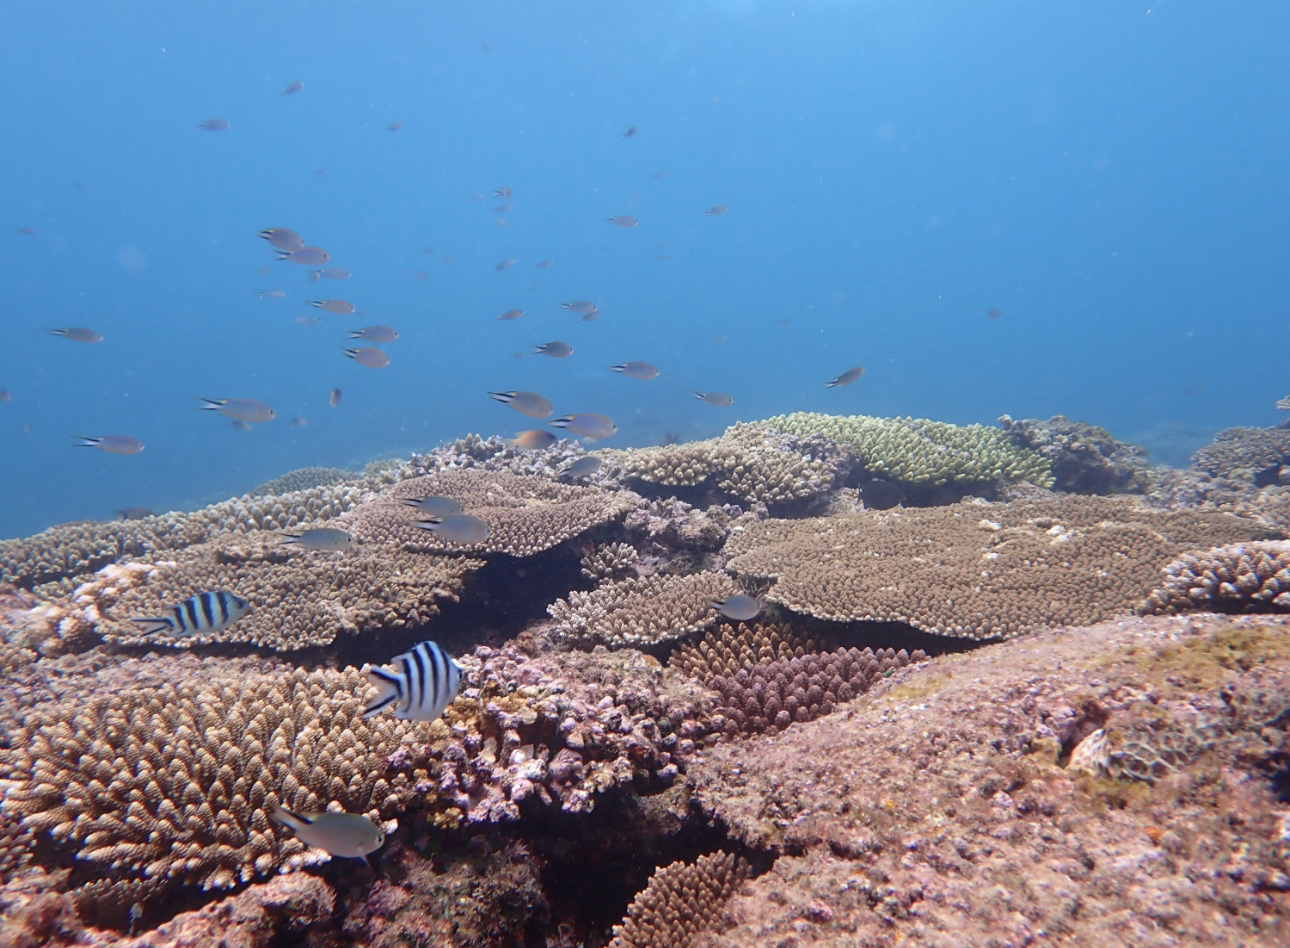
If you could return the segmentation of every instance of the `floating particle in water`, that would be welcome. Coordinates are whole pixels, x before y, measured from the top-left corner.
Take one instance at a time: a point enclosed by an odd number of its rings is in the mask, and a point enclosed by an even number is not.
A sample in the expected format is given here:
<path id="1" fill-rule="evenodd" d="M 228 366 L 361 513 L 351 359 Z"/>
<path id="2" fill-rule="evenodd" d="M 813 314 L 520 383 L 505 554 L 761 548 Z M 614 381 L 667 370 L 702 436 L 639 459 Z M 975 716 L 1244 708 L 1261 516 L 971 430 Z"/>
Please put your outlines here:
<path id="1" fill-rule="evenodd" d="M 285 291 L 278 289 L 270 289 L 259 292 L 259 296 L 264 299 L 280 299 L 285 297 Z"/>
<path id="2" fill-rule="evenodd" d="M 28 226 L 17 226 L 16 231 L 20 234 L 30 236 L 34 235 L 38 232 L 32 227 Z"/>

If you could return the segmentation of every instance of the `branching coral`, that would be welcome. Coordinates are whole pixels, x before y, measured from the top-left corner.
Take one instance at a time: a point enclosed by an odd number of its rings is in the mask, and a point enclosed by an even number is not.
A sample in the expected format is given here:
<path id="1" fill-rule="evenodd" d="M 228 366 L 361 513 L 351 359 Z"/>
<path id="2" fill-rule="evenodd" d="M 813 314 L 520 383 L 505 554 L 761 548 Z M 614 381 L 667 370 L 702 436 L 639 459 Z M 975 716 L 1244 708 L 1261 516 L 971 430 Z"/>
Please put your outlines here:
<path id="1" fill-rule="evenodd" d="M 1258 484 L 1267 483 L 1266 479 L 1284 465 L 1290 464 L 1290 426 L 1284 425 L 1268 428 L 1237 427 L 1220 431 L 1215 437 L 1213 442 L 1197 451 L 1193 458 L 1194 465 L 1214 476 L 1254 482 Z"/>
<path id="2" fill-rule="evenodd" d="M 1143 493 L 1151 486 L 1150 467 L 1145 448 L 1116 440 L 1103 428 L 1069 420 L 1060 414 L 1047 420 L 1029 419 L 1016 421 L 1004 414 L 998 422 L 1017 445 L 1037 452 L 1048 460 L 1054 480 L 1053 488 L 1062 491 L 1093 494 L 1126 493 Z"/>
<path id="3" fill-rule="evenodd" d="M 720 923 L 726 903 L 746 877 L 748 868 L 744 861 L 731 853 L 720 852 L 702 856 L 692 864 L 674 863 L 655 871 L 644 890 L 635 897 L 623 922 L 615 928 L 610 948 L 688 948 L 700 934 L 714 930 Z"/>
<path id="4" fill-rule="evenodd" d="M 1155 584 L 1161 567 L 1180 552 L 1206 540 L 1229 542 L 1258 536 L 1262 532 L 1247 521 L 1221 514 L 1187 511 L 1160 513 L 1121 500 L 1075 496 L 1007 504 L 961 503 L 946 507 L 846 514 L 829 518 L 751 523 L 727 542 L 731 571 L 775 582 L 765 597 L 796 611 L 831 620 L 901 621 L 927 632 L 969 638 L 988 638 L 1064 624 L 1086 624 L 1132 612 Z"/>
<path id="5" fill-rule="evenodd" d="M 1046 488 L 1052 485 L 1053 479 L 1047 460 L 1037 452 L 1014 444 L 1006 431 L 979 425 L 958 426 L 929 420 L 906 418 L 887 419 L 864 416 L 839 416 L 801 412 L 768 418 L 762 424 L 775 430 L 800 435 L 822 434 L 837 442 L 855 447 L 862 467 L 871 475 L 910 484 L 974 483 L 1025 480 Z"/>
<path id="6" fill-rule="evenodd" d="M 635 573 L 641 559 L 635 548 L 625 543 L 615 542 L 596 549 L 585 555 L 580 561 L 583 575 L 595 581 L 624 578 Z"/>
<path id="7" fill-rule="evenodd" d="M 813 639 L 797 632 L 789 626 L 767 623 L 739 624 L 735 626 L 725 625 L 705 633 L 695 644 L 681 644 L 669 658 L 669 667 L 706 683 L 719 676 L 734 677 L 740 670 L 801 657 L 819 650 L 819 644 Z"/>
<path id="8" fill-rule="evenodd" d="M 724 573 L 706 572 L 687 575 L 658 575 L 605 583 L 588 592 L 576 591 L 549 606 L 548 611 L 557 621 L 557 635 L 565 640 L 587 644 L 601 643 L 614 647 L 651 645 L 676 639 L 708 627 L 718 618 L 709 602 L 739 593 L 739 586 Z"/>
<path id="9" fill-rule="evenodd" d="M 1290 541 L 1240 543 L 1182 555 L 1164 567 L 1164 586 L 1149 594 L 1143 607 L 1145 614 L 1175 614 L 1195 610 L 1226 612 L 1290 610 Z"/>

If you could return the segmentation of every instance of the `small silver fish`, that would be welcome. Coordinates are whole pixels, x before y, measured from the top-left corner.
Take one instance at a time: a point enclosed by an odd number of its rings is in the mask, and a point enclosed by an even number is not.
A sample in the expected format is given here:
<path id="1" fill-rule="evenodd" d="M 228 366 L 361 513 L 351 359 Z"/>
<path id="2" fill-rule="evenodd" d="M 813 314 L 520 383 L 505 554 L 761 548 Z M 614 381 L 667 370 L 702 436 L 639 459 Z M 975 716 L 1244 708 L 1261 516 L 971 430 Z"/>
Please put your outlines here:
<path id="1" fill-rule="evenodd" d="M 763 608 L 762 604 L 755 598 L 742 594 L 729 597 L 722 600 L 712 600 L 708 605 L 725 617 L 737 621 L 748 621 L 760 614 Z"/>
<path id="2" fill-rule="evenodd" d="M 428 496 L 420 498 L 406 498 L 402 500 L 403 504 L 412 507 L 430 515 L 440 517 L 464 513 L 464 507 L 459 501 L 443 496 Z"/>
<path id="3" fill-rule="evenodd" d="M 447 542 L 467 545 L 481 543 L 491 535 L 491 528 L 485 521 L 473 515 L 461 513 L 436 516 L 415 522 L 418 527 L 434 532 L 439 538 Z"/>
<path id="4" fill-rule="evenodd" d="M 596 413 L 581 413 L 562 417 L 549 422 L 550 425 L 561 428 L 574 434 L 593 440 L 608 438 L 616 433 L 618 429 L 616 424 L 604 415 Z"/>
<path id="5" fill-rule="evenodd" d="M 493 196 L 504 199 L 510 199 L 512 196 L 512 189 L 508 186 L 503 186 L 493 191 Z"/>
<path id="6" fill-rule="evenodd" d="M 519 391 L 509 392 L 488 392 L 492 398 L 507 405 L 527 416 L 539 419 L 549 417 L 553 412 L 553 406 L 547 399 L 535 392 Z"/>
<path id="7" fill-rule="evenodd" d="M 302 249 L 305 245 L 303 239 L 292 229 L 281 227 L 270 227 L 258 232 L 258 236 L 264 238 L 277 249 L 289 253 Z"/>
<path id="8" fill-rule="evenodd" d="M 494 269 L 498 271 L 506 270 L 514 266 L 517 261 L 513 258 L 505 258 L 496 265 Z"/>
<path id="9" fill-rule="evenodd" d="M 357 311 L 355 307 L 347 301 L 336 299 L 318 300 L 308 301 L 309 305 L 313 306 L 327 312 L 339 315 L 350 315 Z"/>
<path id="10" fill-rule="evenodd" d="M 725 205 L 718 204 L 704 211 L 703 214 L 710 216 L 718 216 L 723 215 L 728 211 L 728 207 Z"/>
<path id="11" fill-rule="evenodd" d="M 520 309 L 511 309 L 501 314 L 496 319 L 506 321 L 517 319 L 523 315 L 523 311 Z"/>
<path id="12" fill-rule="evenodd" d="M 292 80 L 283 91 L 283 95 L 290 95 L 295 94 L 303 90 L 305 86 L 304 82 L 300 80 Z"/>
<path id="13" fill-rule="evenodd" d="M 857 366 L 849 369 L 831 381 L 825 383 L 825 387 L 837 387 L 849 385 L 856 381 L 863 376 L 865 369 L 863 366 Z"/>
<path id="14" fill-rule="evenodd" d="M 516 437 L 511 439 L 504 439 L 507 445 L 522 450 L 536 450 L 548 448 L 553 445 L 560 439 L 552 433 L 539 429 L 530 429 L 516 433 Z"/>
<path id="15" fill-rule="evenodd" d="M 198 127 L 204 130 L 215 131 L 220 131 L 227 130 L 230 126 L 229 122 L 221 118 L 212 118 L 200 123 Z"/>
<path id="16" fill-rule="evenodd" d="M 305 246 L 291 251 L 280 251 L 278 260 L 287 260 L 296 264 L 308 266 L 320 266 L 329 262 L 331 258 L 329 253 L 321 248 Z"/>
<path id="17" fill-rule="evenodd" d="M 129 507 L 115 511 L 118 518 L 123 521 L 132 520 L 137 520 L 149 517 L 156 516 L 155 512 L 147 508 L 137 507 Z"/>
<path id="18" fill-rule="evenodd" d="M 271 818 L 292 830 L 299 839 L 308 845 L 325 851 L 334 856 L 345 858 L 365 858 L 383 845 L 385 838 L 384 829 L 367 816 L 343 812 L 293 812 L 278 807 L 270 812 Z"/>
<path id="19" fill-rule="evenodd" d="M 632 361 L 625 363 L 611 366 L 612 370 L 632 378 L 643 380 L 651 380 L 657 378 L 660 371 L 650 363 L 642 361 Z"/>
<path id="20" fill-rule="evenodd" d="M 573 354 L 573 350 L 570 345 L 562 341 L 554 341 L 542 345 L 536 346 L 534 354 L 542 354 L 554 358 L 565 358 Z"/>
<path id="21" fill-rule="evenodd" d="M 328 401 L 329 407 L 335 408 L 339 405 L 342 399 L 342 392 L 340 388 L 335 388 L 330 392 Z"/>
<path id="22" fill-rule="evenodd" d="M 636 227 L 639 222 L 635 217 L 628 215 L 620 215 L 606 218 L 606 222 L 610 223 L 616 226 L 627 228 Z"/>
<path id="23" fill-rule="evenodd" d="M 324 269 L 312 271 L 311 278 L 316 274 L 316 279 L 326 279 L 339 280 L 351 278 L 351 272 L 343 268 L 328 268 Z"/>
<path id="24" fill-rule="evenodd" d="M 349 330 L 349 339 L 354 340 L 361 340 L 374 343 L 390 343 L 400 338 L 398 332 L 391 327 L 378 325 L 362 328 L 358 330 Z"/>
<path id="25" fill-rule="evenodd" d="M 554 266 L 554 261 L 550 259 L 545 259 L 537 262 L 534 266 L 540 269 L 545 269 Z"/>
<path id="26" fill-rule="evenodd" d="M 719 407 L 725 407 L 733 404 L 733 398 L 727 394 L 720 392 L 702 393 L 695 391 L 695 397 L 707 404 Z"/>
<path id="27" fill-rule="evenodd" d="M 585 300 L 575 300 L 560 304 L 562 308 L 566 309 L 579 314 L 585 314 L 597 312 L 597 305 L 593 302 Z"/>
<path id="28" fill-rule="evenodd" d="M 271 290 L 260 291 L 259 296 L 264 299 L 280 299 L 285 297 L 285 291 L 278 289 L 269 289 Z"/>
<path id="29" fill-rule="evenodd" d="M 216 411 L 232 419 L 250 423 L 260 423 L 269 421 L 276 417 L 275 411 L 268 405 L 260 401 L 252 399 L 210 399 L 198 397 L 207 404 L 199 406 L 199 410 L 211 410 Z"/>
<path id="30" fill-rule="evenodd" d="M 95 330 L 83 327 L 71 327 L 69 328 L 54 328 L 46 330 L 51 334 L 74 341 L 85 343 L 98 343 L 103 341 L 103 335 Z"/>
<path id="31" fill-rule="evenodd" d="M 307 314 L 296 317 L 294 321 L 297 325 L 309 327 L 321 325 L 323 321 L 320 317 Z"/>
<path id="32" fill-rule="evenodd" d="M 376 369 L 383 368 L 389 365 L 390 359 L 384 352 L 378 349 L 367 347 L 352 349 L 346 347 L 342 350 L 346 355 L 362 365 Z"/>
<path id="33" fill-rule="evenodd" d="M 631 125 L 627 130 L 622 136 L 624 139 L 633 137 L 637 132 L 638 129 L 636 125 Z"/>
<path id="34" fill-rule="evenodd" d="M 579 321 L 582 322 L 588 322 L 596 320 L 600 318 L 601 314 L 598 309 L 593 309 L 581 315 Z"/>
<path id="35" fill-rule="evenodd" d="M 296 427 L 305 427 L 309 425 L 308 419 L 302 416 L 295 416 L 290 419 L 291 424 Z"/>
<path id="36" fill-rule="evenodd" d="M 305 549 L 326 552 L 341 552 L 350 550 L 354 544 L 349 532 L 334 528 L 315 528 L 304 530 L 296 534 L 281 532 L 284 544 L 293 544 Z"/>
<path id="37" fill-rule="evenodd" d="M 156 617 L 129 619 L 140 626 L 140 635 L 146 635 L 161 632 L 177 637 L 201 633 L 219 632 L 230 626 L 248 613 L 252 607 L 250 602 L 226 590 L 200 593 L 182 601 L 170 609 L 167 615 Z"/>
<path id="38" fill-rule="evenodd" d="M 588 476 L 599 470 L 602 463 L 599 458 L 588 455 L 577 459 L 560 472 L 561 477 L 575 478 Z"/>
<path id="39" fill-rule="evenodd" d="M 84 446 L 95 447 L 109 453 L 128 455 L 140 453 L 145 449 L 145 445 L 140 441 L 130 436 L 122 435 L 110 435 L 98 437 L 75 436 L 81 439 L 76 446 Z"/>

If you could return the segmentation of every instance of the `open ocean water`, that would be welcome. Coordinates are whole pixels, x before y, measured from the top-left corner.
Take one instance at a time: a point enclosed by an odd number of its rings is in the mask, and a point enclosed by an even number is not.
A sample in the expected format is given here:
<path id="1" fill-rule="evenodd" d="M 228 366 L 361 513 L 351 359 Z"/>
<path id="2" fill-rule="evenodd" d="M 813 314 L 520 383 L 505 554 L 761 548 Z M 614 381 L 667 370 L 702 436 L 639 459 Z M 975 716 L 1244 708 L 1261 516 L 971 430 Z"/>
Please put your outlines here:
<path id="1" fill-rule="evenodd" d="M 504 434 L 541 425 L 488 398 L 488 391 L 534 390 L 551 399 L 556 415 L 600 411 L 619 425 L 611 447 L 710 437 L 734 422 L 799 410 L 927 417 L 961 424 L 1065 413 L 1151 447 L 1154 459 L 1180 465 L 1221 426 L 1272 424 L 1287 390 L 1290 106 L 1289 6 L 1282 2 L 837 2 L 479 3 L 397 2 L 51 3 L 8 0 L 0 43 L 0 108 L 5 128 L 0 227 L 4 346 L 0 348 L 0 536 L 19 536 L 65 520 L 110 518 L 117 507 L 188 508 L 238 493 L 296 466 L 354 466 L 475 433 Z M 258 231 L 290 227 L 352 276 L 311 281 L 313 267 L 280 261 Z M 384 369 L 345 358 L 346 329 L 395 327 Z M 257 398 L 277 417 L 241 430 L 198 398 Z M 74 446 L 78 436 L 131 435 L 147 448 L 127 456 Z M 639 382 L 608 369 L 629 359 L 654 362 L 661 377 Z M 567 359 L 523 354 L 556 339 L 573 346 Z M 583 322 L 560 303 L 593 300 L 601 318 Z M 104 338 L 87 344 L 47 333 L 88 326 Z M 355 315 L 325 314 L 307 302 L 347 300 Z M 824 382 L 862 364 L 863 379 L 831 390 Z M 696 401 L 694 391 L 730 393 L 727 408 Z"/>

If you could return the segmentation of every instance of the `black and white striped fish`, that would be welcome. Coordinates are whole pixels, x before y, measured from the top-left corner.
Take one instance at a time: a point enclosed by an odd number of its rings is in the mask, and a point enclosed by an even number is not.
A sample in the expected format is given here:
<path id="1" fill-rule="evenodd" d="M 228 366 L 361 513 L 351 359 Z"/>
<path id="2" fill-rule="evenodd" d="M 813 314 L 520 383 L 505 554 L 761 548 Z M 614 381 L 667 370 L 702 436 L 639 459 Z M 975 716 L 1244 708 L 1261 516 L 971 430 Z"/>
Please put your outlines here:
<path id="1" fill-rule="evenodd" d="M 140 634 L 146 635 L 161 632 L 177 637 L 222 631 L 247 614 L 251 607 L 250 602 L 230 592 L 221 590 L 199 593 L 177 604 L 164 616 L 144 618 L 134 618 L 130 620 L 140 626 Z"/>
<path id="2" fill-rule="evenodd" d="M 393 670 L 382 668 L 369 669 L 367 675 L 379 693 L 365 708 L 363 718 L 369 717 L 393 705 L 395 718 L 428 723 L 438 718 L 457 695 L 461 685 L 462 669 L 435 641 L 425 641 L 392 659 Z"/>

